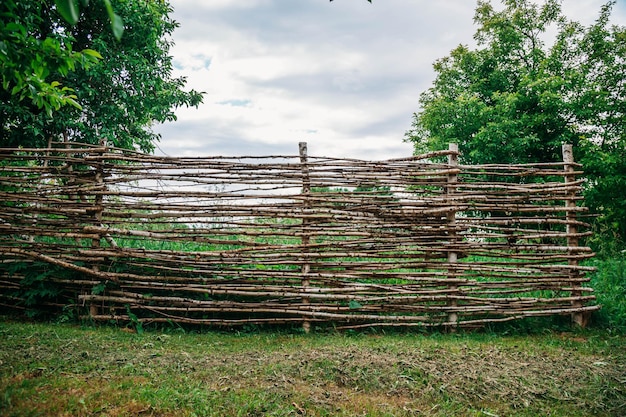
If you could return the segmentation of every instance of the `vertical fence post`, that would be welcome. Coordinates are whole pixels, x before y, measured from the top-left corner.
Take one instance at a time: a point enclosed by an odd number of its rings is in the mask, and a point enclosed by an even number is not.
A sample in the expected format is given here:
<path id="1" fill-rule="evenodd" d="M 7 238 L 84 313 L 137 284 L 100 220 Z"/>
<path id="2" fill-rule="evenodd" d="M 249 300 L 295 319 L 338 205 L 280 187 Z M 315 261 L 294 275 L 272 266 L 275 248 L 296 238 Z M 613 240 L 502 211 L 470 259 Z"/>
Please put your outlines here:
<path id="1" fill-rule="evenodd" d="M 100 228 L 102 224 L 103 205 L 104 197 L 102 193 L 103 189 L 104 175 L 103 164 L 102 160 L 95 161 L 95 175 L 94 180 L 96 193 L 94 197 L 93 216 L 93 223 L 96 228 Z M 92 249 L 97 250 L 101 246 L 101 236 L 98 232 L 98 237 L 92 239 L 91 245 Z M 89 307 L 89 313 L 91 317 L 98 316 L 98 306 L 92 302 Z M 92 264 L 92 270 L 96 273 L 100 271 L 99 264 Z M 96 153 L 94 154 L 99 155 L 104 155 L 104 148 L 98 148 Z"/>
<path id="2" fill-rule="evenodd" d="M 304 197 L 302 205 L 303 207 L 303 211 L 305 214 L 310 206 L 310 202 L 307 197 L 311 194 L 311 189 L 310 178 L 309 174 L 307 150 L 307 142 L 299 142 L 299 151 L 302 173 L 302 194 Z M 304 254 L 301 269 L 301 284 L 303 291 L 306 291 L 310 284 L 309 278 L 310 268 L 310 264 L 308 261 L 308 256 Z M 302 230 L 301 243 L 304 253 L 309 250 L 310 239 L 308 227 L 310 222 L 306 217 L 302 217 Z M 311 324 L 305 315 L 302 326 L 305 333 L 309 333 Z M 310 304 L 310 299 L 307 297 L 302 297 L 302 304 L 306 305 Z"/>
<path id="3" fill-rule="evenodd" d="M 450 244 L 456 244 L 457 240 L 456 227 L 456 203 L 453 196 L 456 191 L 458 176 L 455 172 L 448 174 L 446 192 L 449 208 L 447 216 L 447 222 L 449 241 Z M 457 298 L 449 299 L 448 306 L 453 309 L 448 315 L 448 324 L 453 331 L 458 323 L 458 315 L 455 309 L 458 305 Z M 450 154 L 448 156 L 448 161 L 449 169 L 455 169 L 458 165 L 458 144 L 450 142 L 449 147 Z M 447 260 L 450 265 L 448 272 L 448 279 L 457 279 L 457 273 L 451 265 L 458 261 L 458 253 L 449 247 Z M 448 286 L 450 295 L 456 295 L 458 287 L 456 283 Z"/>
<path id="4" fill-rule="evenodd" d="M 579 241 L 577 234 L 576 220 L 577 220 L 576 212 L 568 209 L 576 207 L 576 189 L 567 190 L 567 195 L 565 199 L 566 217 L 566 229 L 568 252 L 569 258 L 567 263 L 571 266 L 578 266 L 578 260 L 573 256 L 576 253 L 574 248 L 578 247 Z M 565 172 L 564 179 L 566 185 L 576 181 L 575 174 L 575 168 L 573 152 L 573 148 L 571 144 L 562 144 L 562 152 Z M 585 319 L 581 311 L 572 314 L 572 321 L 583 328 L 585 324 Z M 573 308 L 582 308 L 582 303 L 580 299 L 572 301 Z M 581 297 L 583 293 L 579 290 L 573 290 L 571 294 L 574 297 Z M 573 281 L 569 284 L 574 288 L 580 286 L 580 283 Z M 573 268 L 569 273 L 572 279 L 577 274 Z"/>

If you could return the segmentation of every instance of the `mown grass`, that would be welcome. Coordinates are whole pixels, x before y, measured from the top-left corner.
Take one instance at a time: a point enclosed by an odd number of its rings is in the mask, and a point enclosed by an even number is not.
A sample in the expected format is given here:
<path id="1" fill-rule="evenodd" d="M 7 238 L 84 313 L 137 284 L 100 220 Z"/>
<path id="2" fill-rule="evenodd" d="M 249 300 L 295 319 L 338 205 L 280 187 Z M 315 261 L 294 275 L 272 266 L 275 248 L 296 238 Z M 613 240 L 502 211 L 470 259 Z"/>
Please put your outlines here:
<path id="1" fill-rule="evenodd" d="M 307 335 L 287 331 L 242 333 L 218 332 L 187 333 L 174 329 L 133 334 L 114 327 L 85 327 L 73 325 L 12 322 L 4 317 L 0 323 L 0 416 L 357 416 L 621 416 L 626 415 L 626 336 L 596 330 L 567 333 L 545 333 L 520 336 L 506 336 L 490 333 L 432 334 L 404 333 L 322 333 Z"/>

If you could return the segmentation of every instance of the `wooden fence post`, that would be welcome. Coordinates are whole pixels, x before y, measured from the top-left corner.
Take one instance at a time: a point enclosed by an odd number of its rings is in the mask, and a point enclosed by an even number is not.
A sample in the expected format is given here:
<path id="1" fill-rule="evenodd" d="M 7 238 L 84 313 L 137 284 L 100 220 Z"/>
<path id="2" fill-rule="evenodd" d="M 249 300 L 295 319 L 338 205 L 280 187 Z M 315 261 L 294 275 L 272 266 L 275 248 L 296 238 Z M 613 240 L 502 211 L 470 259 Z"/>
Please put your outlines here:
<path id="1" fill-rule="evenodd" d="M 568 190 L 565 202 L 565 206 L 567 210 L 566 215 L 566 230 L 568 250 L 570 256 L 567 263 L 571 266 L 578 266 L 578 261 L 573 248 L 579 246 L 579 240 L 577 236 L 576 216 L 576 212 L 568 209 L 576 207 L 576 190 Z M 575 168 L 573 152 L 573 146 L 570 144 L 562 144 L 562 152 L 565 172 L 564 179 L 565 184 L 576 182 L 575 173 Z M 583 313 L 579 311 L 572 314 L 572 321 L 579 326 L 584 327 L 586 321 Z M 582 308 L 582 302 L 579 300 L 573 300 L 572 304 L 574 308 Z M 574 297 L 581 297 L 583 293 L 579 290 L 573 290 L 571 294 Z M 573 281 L 569 284 L 573 287 L 581 286 L 579 282 Z M 573 268 L 569 273 L 570 277 L 574 277 L 576 273 Z"/>
<path id="2" fill-rule="evenodd" d="M 299 142 L 299 148 L 300 160 L 302 167 L 302 194 L 304 197 L 302 205 L 303 205 L 303 211 L 306 215 L 307 210 L 310 206 L 310 202 L 307 197 L 311 194 L 311 188 L 309 170 L 307 163 L 308 159 L 307 152 L 307 142 Z M 304 254 L 301 269 L 302 280 L 301 278 L 301 284 L 303 291 L 306 291 L 310 284 L 309 278 L 310 268 L 310 264 L 308 261 L 308 256 Z M 310 239 L 308 227 L 310 222 L 306 217 L 302 217 L 302 229 L 301 244 L 304 252 L 308 252 L 309 249 Z M 309 320 L 305 317 L 303 320 L 302 326 L 305 333 L 309 333 L 311 325 Z M 307 297 L 302 297 L 302 304 L 306 306 L 306 305 L 310 304 L 310 299 Z"/>
<path id="3" fill-rule="evenodd" d="M 95 162 L 95 173 L 94 182 L 96 185 L 97 192 L 94 197 L 94 205 L 93 220 L 95 228 L 100 228 L 102 224 L 103 205 L 104 197 L 101 191 L 103 191 L 104 173 L 103 164 L 102 160 Z M 92 239 L 91 247 L 95 250 L 99 249 L 101 245 L 101 240 L 102 236 L 99 233 L 97 238 Z M 97 305 L 91 302 L 89 309 L 89 313 L 91 317 L 97 316 L 99 313 Z M 102 147 L 97 149 L 96 155 L 103 155 L 105 151 Z M 92 265 L 92 270 L 97 273 L 100 269 L 98 264 Z"/>
<path id="4" fill-rule="evenodd" d="M 448 184 L 446 188 L 446 194 L 448 199 L 449 209 L 447 216 L 447 225 L 448 229 L 449 243 L 454 245 L 457 243 L 456 224 L 456 209 L 452 208 L 456 206 L 453 196 L 456 191 L 458 176 L 456 173 L 450 173 L 447 180 Z M 458 165 L 458 144 L 454 143 L 449 143 L 449 151 L 451 152 L 448 156 L 448 161 L 449 169 L 455 169 Z M 458 324 L 458 315 L 456 311 L 453 311 L 448 314 L 448 323 L 453 331 Z M 451 265 L 458 261 L 458 253 L 454 250 L 449 249 L 447 262 Z M 448 279 L 456 279 L 457 273 L 454 268 L 448 268 Z M 452 299 L 448 302 L 448 306 L 454 309 L 459 305 L 456 299 Z M 450 294 L 455 295 L 458 287 L 455 283 L 447 287 L 450 289 Z"/>

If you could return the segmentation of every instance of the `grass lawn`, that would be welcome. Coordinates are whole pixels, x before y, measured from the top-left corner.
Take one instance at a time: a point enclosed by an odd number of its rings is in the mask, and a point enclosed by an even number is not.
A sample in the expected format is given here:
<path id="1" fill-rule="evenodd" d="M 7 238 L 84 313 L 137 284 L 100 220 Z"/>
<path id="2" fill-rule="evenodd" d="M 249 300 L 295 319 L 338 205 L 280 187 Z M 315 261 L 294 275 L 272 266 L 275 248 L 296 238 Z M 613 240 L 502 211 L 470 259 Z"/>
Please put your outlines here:
<path id="1" fill-rule="evenodd" d="M 37 324 L 16 322 L 0 317 L 0 415 L 7 416 L 426 416 L 626 416 L 626 336 L 595 330 L 576 332 L 509 336 L 486 333 L 436 334 L 401 333 L 381 334 L 304 334 L 279 332 L 226 333 L 222 332 L 187 333 L 173 331 L 136 334 L 111 327 L 85 327 L 60 324 Z"/>

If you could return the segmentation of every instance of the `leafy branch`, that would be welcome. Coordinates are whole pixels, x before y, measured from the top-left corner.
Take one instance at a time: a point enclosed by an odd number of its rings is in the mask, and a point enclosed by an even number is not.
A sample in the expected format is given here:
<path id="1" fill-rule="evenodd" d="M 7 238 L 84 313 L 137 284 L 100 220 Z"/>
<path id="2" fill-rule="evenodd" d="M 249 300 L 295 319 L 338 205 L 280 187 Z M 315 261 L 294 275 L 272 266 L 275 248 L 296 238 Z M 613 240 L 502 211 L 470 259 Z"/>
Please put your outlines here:
<path id="1" fill-rule="evenodd" d="M 80 13 L 79 5 L 77 0 L 55 0 L 58 12 L 69 24 L 74 25 L 78 22 Z M 121 39 L 124 30 L 122 18 L 114 12 L 110 0 L 102 0 L 108 14 L 111 24 L 112 31 L 115 37 L 118 41 Z M 90 0 L 79 0 L 83 7 L 88 6 Z"/>

